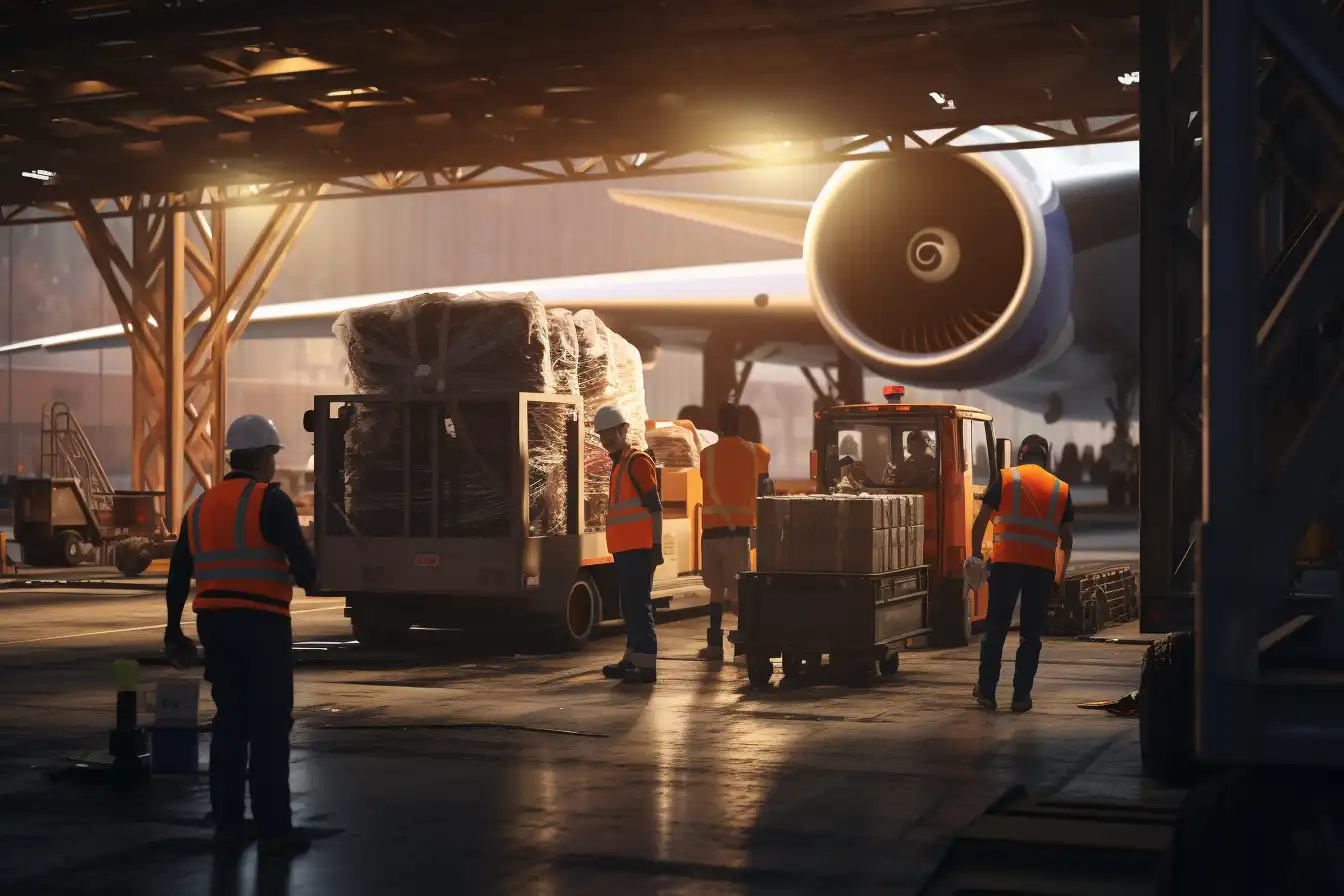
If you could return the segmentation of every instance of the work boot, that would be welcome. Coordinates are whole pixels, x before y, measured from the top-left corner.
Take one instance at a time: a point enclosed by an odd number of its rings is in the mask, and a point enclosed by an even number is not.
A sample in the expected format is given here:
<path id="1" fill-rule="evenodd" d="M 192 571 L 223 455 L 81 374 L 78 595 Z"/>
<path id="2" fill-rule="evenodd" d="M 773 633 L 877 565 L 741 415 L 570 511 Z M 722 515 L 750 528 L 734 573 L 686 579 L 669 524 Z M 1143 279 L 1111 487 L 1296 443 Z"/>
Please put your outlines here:
<path id="1" fill-rule="evenodd" d="M 697 658 L 702 660 L 722 662 L 724 658 L 723 639 L 723 633 L 721 629 L 711 629 L 707 629 L 707 646 L 699 651 Z"/>
<path id="2" fill-rule="evenodd" d="M 973 696 L 977 704 L 984 709 L 992 712 L 997 710 L 997 704 L 996 699 L 992 696 L 985 695 L 978 684 L 973 687 Z"/>
<path id="3" fill-rule="evenodd" d="M 301 828 L 290 828 L 282 833 L 267 835 L 260 838 L 258 842 L 258 851 L 262 856 L 270 858 L 291 858 L 302 854 L 308 851 L 312 844 L 311 836 Z"/>
<path id="4" fill-rule="evenodd" d="M 1031 710 L 1033 706 L 1030 696 L 1018 698 L 1016 696 L 1012 701 L 1010 705 L 1011 712 L 1018 714 L 1025 713 Z"/>
<path id="5" fill-rule="evenodd" d="M 635 668 L 634 663 L 627 659 L 622 659 L 618 663 L 605 665 L 602 670 L 603 678 L 618 680 L 623 679 L 625 672 Z"/>
<path id="6" fill-rule="evenodd" d="M 656 669 L 652 667 L 636 667 L 632 666 L 624 670 L 621 679 L 623 684 L 651 684 L 656 682 Z"/>

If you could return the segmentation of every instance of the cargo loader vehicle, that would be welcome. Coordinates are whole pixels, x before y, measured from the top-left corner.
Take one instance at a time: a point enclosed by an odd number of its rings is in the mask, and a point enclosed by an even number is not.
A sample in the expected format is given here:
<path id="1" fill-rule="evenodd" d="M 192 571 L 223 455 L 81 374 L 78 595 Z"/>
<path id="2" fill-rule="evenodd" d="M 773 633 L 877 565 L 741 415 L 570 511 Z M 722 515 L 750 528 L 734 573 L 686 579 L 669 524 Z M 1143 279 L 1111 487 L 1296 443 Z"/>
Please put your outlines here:
<path id="1" fill-rule="evenodd" d="M 24 563 L 39 567 L 74 567 L 89 563 L 112 565 L 128 577 L 142 574 L 154 560 L 169 557 L 176 538 L 162 515 L 163 492 L 116 490 L 90 442 L 66 403 L 56 402 L 42 409 L 41 458 L 38 475 L 10 477 L 8 485 L 13 512 L 14 539 L 20 544 Z"/>
<path id="2" fill-rule="evenodd" d="M 869 681 L 877 669 L 889 676 L 899 668 L 899 652 L 910 647 L 965 647 L 987 618 L 988 584 L 967 588 L 962 565 L 971 552 L 971 530 L 992 477 L 1015 461 L 1010 440 L 996 439 L 991 415 L 974 408 L 949 404 L 908 404 L 901 386 L 887 386 L 882 403 L 837 406 L 818 413 L 811 462 L 814 496 L 759 498 L 755 571 L 739 578 L 739 628 L 728 636 L 738 655 L 745 654 L 751 683 L 765 685 L 774 673 L 774 659 L 781 658 L 786 677 L 813 671 L 826 654 L 841 678 L 857 684 Z M 1080 636 L 1137 615 L 1136 579 L 1128 566 L 1094 564 L 1076 566 L 1058 578 L 1046 632 Z M 993 562 L 993 525 L 986 532 L 982 555 Z"/>
<path id="3" fill-rule="evenodd" d="M 413 627 L 518 633 L 541 630 L 556 650 L 581 650 L 602 622 L 621 618 L 614 570 L 601 525 L 585 524 L 583 399 L 567 394 L 469 392 L 424 398 L 397 398 L 368 395 L 318 395 L 303 422 L 313 435 L 314 465 L 313 534 L 321 595 L 344 597 L 356 639 L 369 646 L 393 646 Z M 698 470 L 658 467 L 664 507 L 664 563 L 654 576 L 655 605 L 700 587 L 699 557 L 702 492 Z M 374 415 L 394 437 L 400 461 L 377 473 L 375 494 L 368 470 L 360 477 L 348 452 L 346 435 L 362 415 Z M 563 456 L 545 481 L 538 481 L 534 459 L 541 440 Z M 562 523 L 539 531 L 540 516 Z M 497 501 L 501 506 L 483 513 L 482 501 Z M 538 419 L 549 421 L 547 434 L 538 432 Z"/>

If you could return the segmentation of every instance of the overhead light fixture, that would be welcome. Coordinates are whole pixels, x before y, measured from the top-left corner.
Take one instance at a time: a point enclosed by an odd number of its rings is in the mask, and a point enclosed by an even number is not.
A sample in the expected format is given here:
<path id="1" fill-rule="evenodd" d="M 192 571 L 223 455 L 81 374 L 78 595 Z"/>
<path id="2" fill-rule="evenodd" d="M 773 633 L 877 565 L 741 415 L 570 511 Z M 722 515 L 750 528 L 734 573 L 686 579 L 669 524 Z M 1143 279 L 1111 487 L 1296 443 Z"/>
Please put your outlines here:
<path id="1" fill-rule="evenodd" d="M 639 167 L 643 165 L 647 159 L 647 154 L 643 152 L 637 154 L 633 162 L 633 167 Z"/>
<path id="2" fill-rule="evenodd" d="M 939 92 L 934 91 L 929 93 L 930 98 L 944 110 L 951 111 L 956 109 L 955 102 L 949 97 Z"/>
<path id="3" fill-rule="evenodd" d="M 1124 86 L 1131 86 L 1140 83 L 1140 72 L 1137 71 L 1123 73 L 1117 77 L 1118 82 Z"/>
<path id="4" fill-rule="evenodd" d="M 21 172 L 22 176 L 45 182 L 50 180 L 55 177 L 55 173 L 44 169 L 33 169 L 35 170 Z"/>

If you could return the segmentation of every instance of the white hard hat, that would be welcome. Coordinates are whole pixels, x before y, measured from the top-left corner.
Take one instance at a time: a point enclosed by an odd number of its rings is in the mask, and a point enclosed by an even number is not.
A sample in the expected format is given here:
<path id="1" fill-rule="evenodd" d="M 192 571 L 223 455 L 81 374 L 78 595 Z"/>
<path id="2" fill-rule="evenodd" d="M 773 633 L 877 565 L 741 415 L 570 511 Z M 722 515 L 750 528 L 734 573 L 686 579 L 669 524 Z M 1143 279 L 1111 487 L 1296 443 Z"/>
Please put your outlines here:
<path id="1" fill-rule="evenodd" d="M 238 417 L 229 426 L 226 434 L 225 445 L 227 451 L 283 447 L 278 430 L 270 420 L 260 415 L 251 414 Z"/>
<path id="2" fill-rule="evenodd" d="M 593 428 L 599 432 L 629 423 L 626 416 L 617 405 L 608 405 L 599 408 L 595 414 Z"/>

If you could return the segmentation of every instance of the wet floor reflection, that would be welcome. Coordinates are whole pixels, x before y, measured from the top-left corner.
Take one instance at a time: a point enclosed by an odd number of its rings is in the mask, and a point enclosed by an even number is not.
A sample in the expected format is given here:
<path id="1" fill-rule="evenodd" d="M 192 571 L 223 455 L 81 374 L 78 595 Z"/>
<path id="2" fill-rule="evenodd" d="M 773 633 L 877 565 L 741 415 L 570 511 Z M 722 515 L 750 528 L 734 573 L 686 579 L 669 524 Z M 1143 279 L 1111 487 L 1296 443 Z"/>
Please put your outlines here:
<path id="1" fill-rule="evenodd" d="M 303 859 L 260 855 L 253 849 L 243 853 L 216 853 L 212 859 L 209 896 L 288 896 L 291 892 L 291 879 L 295 862 Z"/>
<path id="2" fill-rule="evenodd" d="M 9 890 L 4 877 L 5 802 L 0 799 L 0 893 L 265 894 L 312 896 L 406 892 L 572 896 L 611 892 L 765 894 L 848 891 L 908 884 L 936 860 L 948 837 L 1014 782 L 1056 787 L 1091 762 L 1119 728 L 1072 711 L 1074 696 L 1060 689 L 1095 690 L 1094 674 L 1130 675 L 1070 661 L 1042 665 L 1040 712 L 1024 717 L 978 713 L 968 705 L 966 680 L 974 659 L 912 657 L 897 678 L 864 692 L 829 686 L 801 690 L 749 689 L 742 667 L 695 662 L 689 624 L 671 633 L 656 687 L 631 689 L 602 679 L 597 669 L 619 643 L 605 640 L 583 656 L 465 660 L 458 666 L 413 661 L 382 673 L 351 674 L 342 661 L 299 675 L 302 706 L 291 771 L 297 823 L 330 832 L 294 862 L 261 862 L 254 847 L 233 860 L 208 854 L 208 829 L 196 827 L 197 851 L 170 854 L 145 847 L 26 879 L 39 889 Z M 209 798 L 200 780 L 188 792 L 126 804 L 117 812 L 75 795 L 58 807 L 33 794 L 31 831 L 86 825 L 89 837 L 156 838 L 148 818 L 203 818 Z M 1121 647 L 1074 646 L 1070 649 L 1119 653 Z M 480 719 L 510 724 L 507 730 L 474 724 Z"/>

